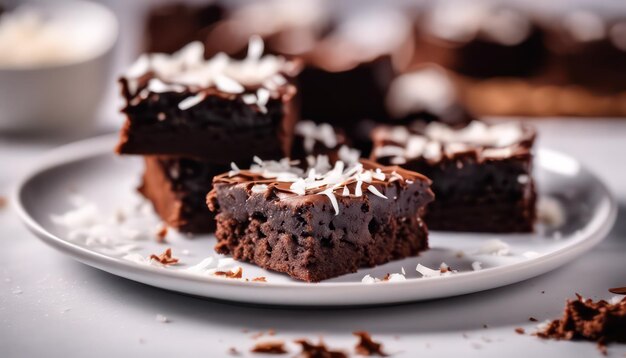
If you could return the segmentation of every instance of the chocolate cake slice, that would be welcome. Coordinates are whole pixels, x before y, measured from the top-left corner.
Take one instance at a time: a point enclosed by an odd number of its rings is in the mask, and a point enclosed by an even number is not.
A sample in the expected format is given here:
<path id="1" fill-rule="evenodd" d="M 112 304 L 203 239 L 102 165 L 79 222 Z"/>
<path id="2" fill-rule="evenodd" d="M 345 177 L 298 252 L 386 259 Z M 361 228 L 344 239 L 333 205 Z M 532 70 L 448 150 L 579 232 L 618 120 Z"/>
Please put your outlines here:
<path id="1" fill-rule="evenodd" d="M 422 173 L 432 180 L 436 200 L 428 206 L 425 221 L 430 229 L 456 231 L 485 232 L 532 232 L 534 227 L 536 197 L 532 175 L 532 148 L 536 134 L 530 126 L 514 123 L 505 123 L 489 125 L 478 121 L 474 121 L 465 127 L 456 129 L 438 122 L 427 124 L 419 121 L 408 127 L 399 126 L 393 127 L 383 126 L 376 128 L 373 134 L 374 148 L 371 158 L 384 165 L 399 165 L 406 169 Z"/>
<path id="2" fill-rule="evenodd" d="M 295 86 L 289 83 L 289 78 L 297 72 L 297 64 L 278 56 L 263 55 L 263 41 L 253 36 L 248 51 L 248 56 L 242 60 L 234 60 L 222 54 L 207 60 L 203 58 L 204 49 L 201 43 L 192 43 L 173 55 L 157 54 L 143 55 L 120 80 L 126 105 L 122 111 L 127 117 L 117 149 L 120 154 L 172 155 L 196 158 L 216 164 L 228 164 L 232 161 L 248 161 L 255 155 L 271 158 L 279 158 L 289 155 L 296 112 L 294 108 Z"/>
<path id="3" fill-rule="evenodd" d="M 427 229 L 421 218 L 424 206 L 433 199 L 429 180 L 420 174 L 397 167 L 385 167 L 369 161 L 354 162 L 337 160 L 332 167 L 326 156 L 318 156 L 305 171 L 287 158 L 277 162 L 260 160 L 248 170 L 237 170 L 215 177 L 212 190 L 207 197 L 208 208 L 217 213 L 217 252 L 231 255 L 237 260 L 250 262 L 267 269 L 285 273 L 296 279 L 314 282 L 357 271 L 359 267 L 369 267 L 417 254 L 427 248 Z"/>

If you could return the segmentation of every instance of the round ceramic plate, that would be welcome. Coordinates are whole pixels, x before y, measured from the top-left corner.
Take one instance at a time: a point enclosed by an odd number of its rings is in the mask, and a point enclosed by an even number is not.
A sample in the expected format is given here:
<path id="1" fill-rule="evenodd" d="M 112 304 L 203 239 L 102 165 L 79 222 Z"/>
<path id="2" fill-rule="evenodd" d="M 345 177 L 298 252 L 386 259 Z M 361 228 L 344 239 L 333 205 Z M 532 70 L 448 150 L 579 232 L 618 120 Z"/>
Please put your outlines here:
<path id="1" fill-rule="evenodd" d="M 159 221 L 148 203 L 144 202 L 136 192 L 142 169 L 142 159 L 137 157 L 120 157 L 112 153 L 117 137 L 107 136 L 74 143 L 51 152 L 19 184 L 14 198 L 21 217 L 32 232 L 49 245 L 77 260 L 115 275 L 165 289 L 205 297 L 261 304 L 335 306 L 388 304 L 446 297 L 486 290 L 518 282 L 547 272 L 567 263 L 599 243 L 612 227 L 616 216 L 616 205 L 606 187 L 593 175 L 572 158 L 553 151 L 542 149 L 537 152 L 534 171 L 540 196 L 542 215 L 551 218 L 552 226 L 539 224 L 535 234 L 474 234 L 430 232 L 431 249 L 419 256 L 397 261 L 318 283 L 306 283 L 247 264 L 237 263 L 214 252 L 215 237 L 211 235 L 188 237 L 169 230 L 164 244 L 156 241 L 156 233 Z M 171 248 L 173 255 L 180 260 L 178 264 L 164 267 L 147 258 L 152 254 L 161 254 L 167 248 Z M 405 280 L 362 283 L 364 276 L 381 279 L 392 273 L 402 273 Z M 216 271 L 227 272 L 236 271 L 239 264 L 243 271 L 242 280 L 215 275 Z M 417 264 L 433 269 L 434 277 L 425 277 L 416 271 Z M 442 275 L 435 273 L 443 263 L 455 272 Z M 264 277 L 266 282 L 258 282 L 259 277 Z"/>

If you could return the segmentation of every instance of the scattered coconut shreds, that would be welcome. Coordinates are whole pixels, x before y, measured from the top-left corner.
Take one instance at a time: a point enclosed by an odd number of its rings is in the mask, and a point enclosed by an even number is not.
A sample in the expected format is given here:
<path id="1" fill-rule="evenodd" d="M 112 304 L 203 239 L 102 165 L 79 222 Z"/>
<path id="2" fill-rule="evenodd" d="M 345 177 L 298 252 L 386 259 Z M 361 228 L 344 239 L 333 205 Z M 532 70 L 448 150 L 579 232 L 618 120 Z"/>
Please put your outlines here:
<path id="1" fill-rule="evenodd" d="M 368 274 L 369 275 L 364 276 L 361 282 L 367 284 L 377 283 L 382 282 L 393 282 L 406 281 L 406 278 L 404 272 L 402 273 L 389 273 L 387 274 L 381 279 L 374 277 Z"/>
<path id="2" fill-rule="evenodd" d="M 499 256 L 505 256 L 510 255 L 510 246 L 506 243 L 498 239 L 492 239 L 485 242 L 477 251 L 478 254 L 485 254 Z"/>
<path id="3" fill-rule="evenodd" d="M 241 267 L 237 267 L 227 271 L 216 271 L 212 274 L 219 277 L 222 277 L 234 279 L 241 279 L 243 274 L 243 268 Z"/>
<path id="4" fill-rule="evenodd" d="M 167 248 L 163 253 L 159 255 L 155 255 L 155 254 L 150 255 L 150 260 L 153 260 L 158 262 L 164 265 L 173 265 L 179 262 L 179 259 L 173 257 L 171 248 Z"/>
<path id="5" fill-rule="evenodd" d="M 299 162 L 284 158 L 278 161 L 273 160 L 265 161 L 255 156 L 248 172 L 266 179 L 273 179 L 278 182 L 288 184 L 289 191 L 298 195 L 324 195 L 328 197 L 336 215 L 340 213 L 340 205 L 337 197 L 347 197 L 351 195 L 348 185 L 355 184 L 354 195 L 357 197 L 362 196 L 365 189 L 371 194 L 384 199 L 388 199 L 376 185 L 391 181 L 391 175 L 387 175 L 379 168 L 375 170 L 371 169 L 365 169 L 361 163 L 357 162 L 350 163 L 339 160 L 331 165 L 328 156 L 324 155 L 307 156 L 308 171 L 303 170 Z M 229 173 L 230 177 L 237 175 L 238 171 L 233 169 Z"/>
<path id="6" fill-rule="evenodd" d="M 151 93 L 177 92 L 181 93 L 190 88 L 198 88 L 203 89 L 215 86 L 223 92 L 236 94 L 243 93 L 246 87 L 251 88 L 261 88 L 265 91 L 276 90 L 288 82 L 281 73 L 294 74 L 298 66 L 281 56 L 267 55 L 263 56 L 264 46 L 263 41 L 256 35 L 250 38 L 248 50 L 248 56 L 244 59 L 233 59 L 222 53 L 218 54 L 207 60 L 204 59 L 204 45 L 198 41 L 190 43 L 174 54 L 166 54 L 158 53 L 141 56 L 130 68 L 124 76 L 131 96 L 138 95 L 145 98 Z M 145 89 L 139 89 L 141 83 L 140 79 L 148 73 L 152 74 Z M 194 99 L 180 104 L 181 110 L 186 110 L 196 104 Z M 263 95 L 258 103 L 261 110 L 265 109 Z"/>
<path id="7" fill-rule="evenodd" d="M 284 341 L 275 340 L 273 341 L 268 341 L 260 342 L 256 343 L 254 347 L 251 350 L 252 353 L 277 354 L 287 354 L 288 352 L 285 347 Z"/>
<path id="8" fill-rule="evenodd" d="M 473 261 L 471 265 L 473 270 L 475 271 L 479 271 L 483 269 L 482 267 L 482 263 L 478 261 Z"/>
<path id="9" fill-rule="evenodd" d="M 167 317 L 161 314 L 157 314 L 156 317 L 157 322 L 164 323 L 169 323 L 170 321 Z"/>
<path id="10" fill-rule="evenodd" d="M 439 270 L 435 270 L 427 267 L 421 264 L 417 264 L 416 271 L 426 278 L 429 277 L 436 277 L 445 276 L 452 275 L 450 274 L 457 272 L 453 270 L 452 270 L 444 263 L 442 263 Z"/>

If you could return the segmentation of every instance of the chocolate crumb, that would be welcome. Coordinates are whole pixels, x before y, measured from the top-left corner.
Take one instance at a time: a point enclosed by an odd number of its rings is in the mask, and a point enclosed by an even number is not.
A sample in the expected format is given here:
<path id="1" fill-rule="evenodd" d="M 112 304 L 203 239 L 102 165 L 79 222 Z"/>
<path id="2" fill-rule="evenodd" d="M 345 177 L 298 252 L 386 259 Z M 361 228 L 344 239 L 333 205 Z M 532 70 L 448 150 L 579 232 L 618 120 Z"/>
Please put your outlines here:
<path id="1" fill-rule="evenodd" d="M 541 294 L 545 294 L 545 291 L 541 291 Z"/>
<path id="2" fill-rule="evenodd" d="M 359 337 L 359 341 L 355 347 L 356 353 L 362 355 L 367 356 L 371 356 L 375 355 L 384 357 L 389 355 L 382 351 L 382 344 L 372 340 L 371 336 L 368 332 L 364 331 L 357 331 L 352 334 Z"/>
<path id="3" fill-rule="evenodd" d="M 252 279 L 252 282 L 267 282 L 267 281 L 266 277 L 260 276 L 262 277 L 257 277 Z"/>
<path id="4" fill-rule="evenodd" d="M 483 324 L 483 328 L 486 329 L 488 328 L 488 325 L 487 324 Z"/>
<path id="5" fill-rule="evenodd" d="M 537 319 L 533 317 L 529 317 L 529 321 L 532 322 L 538 322 L 538 320 Z"/>
<path id="6" fill-rule="evenodd" d="M 157 233 L 156 234 L 157 238 L 157 242 L 161 243 L 165 243 L 165 240 L 168 232 L 168 228 L 165 224 L 161 224 L 158 229 Z"/>
<path id="7" fill-rule="evenodd" d="M 0 196 L 0 209 L 4 209 L 7 205 L 8 201 L 5 196 Z"/>
<path id="8" fill-rule="evenodd" d="M 222 276 L 228 278 L 238 279 L 242 278 L 243 270 L 241 267 L 236 267 L 238 268 L 234 271 L 217 271 L 213 274 L 216 276 Z"/>
<path id="9" fill-rule="evenodd" d="M 577 300 L 567 300 L 563 316 L 561 319 L 554 320 L 548 324 L 546 328 L 536 333 L 538 337 L 545 339 L 568 340 L 585 340 L 598 342 L 598 347 L 603 354 L 606 350 L 605 344 L 613 342 L 626 343 L 626 330 L 622 327 L 626 327 L 626 297 L 619 302 L 613 304 L 603 300 L 595 302 L 590 299 L 585 299 L 576 293 Z"/>
<path id="10" fill-rule="evenodd" d="M 301 345 L 302 351 L 298 357 L 303 358 L 347 358 L 348 356 L 344 353 L 340 351 L 333 351 L 329 350 L 321 340 L 317 345 L 311 343 L 304 339 L 294 340 L 294 342 Z"/>
<path id="11" fill-rule="evenodd" d="M 524 328 L 518 328 L 520 327 L 516 328 L 515 327 L 515 332 L 518 334 L 522 335 L 526 333 L 525 332 Z"/>
<path id="12" fill-rule="evenodd" d="M 234 347 L 230 347 L 228 351 L 228 354 L 234 356 L 239 356 L 241 353 Z"/>
<path id="13" fill-rule="evenodd" d="M 607 356 L 608 354 L 607 346 L 606 345 L 603 341 L 599 341 L 597 344 L 597 348 L 600 352 L 602 355 Z"/>
<path id="14" fill-rule="evenodd" d="M 265 342 L 260 342 L 255 345 L 251 350 L 252 353 L 277 354 L 287 354 L 288 352 L 284 346 L 284 342 L 280 341 L 267 341 Z"/>
<path id="15" fill-rule="evenodd" d="M 614 288 L 610 288 L 609 291 L 610 292 L 614 294 L 622 295 L 626 295 L 626 287 L 618 287 Z"/>
<path id="16" fill-rule="evenodd" d="M 151 260 L 155 260 L 164 265 L 170 265 L 175 264 L 179 262 L 179 259 L 172 257 L 172 252 L 171 248 L 167 248 L 162 254 L 157 256 L 158 255 L 152 254 L 150 257 Z"/>

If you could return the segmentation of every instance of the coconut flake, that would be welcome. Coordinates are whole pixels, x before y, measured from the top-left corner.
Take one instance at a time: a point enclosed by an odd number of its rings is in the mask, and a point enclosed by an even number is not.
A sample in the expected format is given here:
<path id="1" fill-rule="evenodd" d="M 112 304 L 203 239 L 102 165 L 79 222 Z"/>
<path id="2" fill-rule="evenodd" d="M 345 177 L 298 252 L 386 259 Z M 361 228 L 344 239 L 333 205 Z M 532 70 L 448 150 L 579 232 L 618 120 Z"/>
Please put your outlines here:
<path id="1" fill-rule="evenodd" d="M 403 274 L 399 273 L 392 273 L 387 277 L 387 281 L 389 282 L 393 282 L 406 281 L 406 277 Z"/>
<path id="2" fill-rule="evenodd" d="M 554 228 L 562 226 L 566 222 L 566 217 L 565 212 L 561 204 L 557 199 L 549 197 L 540 197 L 537 204 L 537 217 L 539 221 L 549 227 Z"/>
<path id="3" fill-rule="evenodd" d="M 422 277 L 438 277 L 442 275 L 440 271 L 441 270 L 434 270 L 418 263 L 417 268 L 416 266 L 416 271 L 422 275 Z"/>
<path id="4" fill-rule="evenodd" d="M 505 256 L 510 255 L 510 246 L 506 243 L 498 239 L 492 239 L 487 241 L 478 249 L 477 254 L 485 254 L 499 256 Z"/>
<path id="5" fill-rule="evenodd" d="M 262 57 L 264 50 L 264 43 L 261 37 L 257 35 L 254 35 L 249 38 L 248 50 L 247 55 L 247 60 L 258 61 Z"/>
<path id="6" fill-rule="evenodd" d="M 387 199 L 388 199 L 387 197 L 380 192 L 377 188 L 372 185 L 368 185 L 366 189 L 375 195 L 382 198 Z"/>
<path id="7" fill-rule="evenodd" d="M 215 76 L 215 82 L 216 86 L 220 91 L 228 93 L 237 94 L 244 93 L 245 89 L 241 84 L 234 80 L 224 75 L 220 74 Z"/>
<path id="8" fill-rule="evenodd" d="M 186 98 L 179 102 L 178 107 L 180 110 L 184 111 L 195 106 L 203 101 L 206 97 L 207 96 L 203 93 L 198 93 L 198 94 Z"/>
<path id="9" fill-rule="evenodd" d="M 346 197 L 350 195 L 350 192 L 348 187 L 346 186 L 344 186 L 342 194 L 342 196 Z"/>
<path id="10" fill-rule="evenodd" d="M 479 271 L 483 269 L 482 267 L 482 263 L 478 261 L 473 261 L 471 265 L 473 270 L 475 271 Z"/>
<path id="11" fill-rule="evenodd" d="M 156 317 L 156 321 L 162 323 L 168 323 L 170 322 L 168 318 L 165 316 L 161 314 L 157 314 Z"/>
<path id="12" fill-rule="evenodd" d="M 334 189 L 330 188 L 320 193 L 325 195 L 329 198 L 335 212 L 335 215 L 336 217 L 339 213 L 339 206 L 336 198 L 333 192 L 333 190 Z"/>
<path id="13" fill-rule="evenodd" d="M 361 282 L 367 284 L 372 284 L 380 281 L 380 280 L 368 274 L 364 276 Z"/>
<path id="14" fill-rule="evenodd" d="M 357 181 L 355 187 L 355 196 L 357 197 L 361 197 L 362 195 L 362 181 L 358 180 Z"/>

